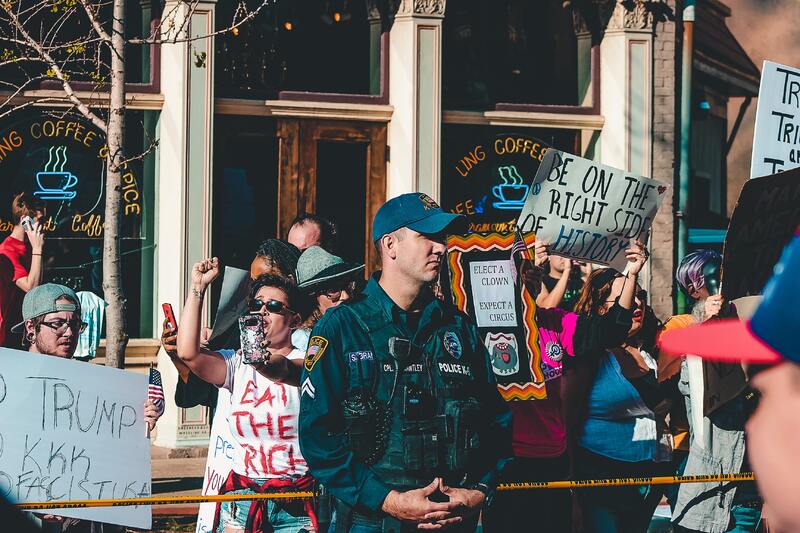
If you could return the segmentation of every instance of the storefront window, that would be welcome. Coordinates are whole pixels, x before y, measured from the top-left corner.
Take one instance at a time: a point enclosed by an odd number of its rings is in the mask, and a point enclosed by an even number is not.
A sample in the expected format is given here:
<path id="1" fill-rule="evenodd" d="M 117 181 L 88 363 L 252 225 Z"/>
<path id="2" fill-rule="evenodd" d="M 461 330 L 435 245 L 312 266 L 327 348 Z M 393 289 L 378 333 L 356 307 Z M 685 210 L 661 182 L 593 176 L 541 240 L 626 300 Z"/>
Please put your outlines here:
<path id="1" fill-rule="evenodd" d="M 513 231 L 513 223 L 519 215 L 540 162 L 549 147 L 574 153 L 577 133 L 573 130 L 498 127 L 448 124 L 443 126 L 441 202 L 443 208 L 452 212 L 466 215 L 472 231 L 480 232 L 497 231 Z"/>
<path id="2" fill-rule="evenodd" d="M 277 142 L 275 121 L 271 119 L 240 116 L 227 116 L 217 115 L 215 119 L 213 193 L 213 220 L 212 251 L 226 265 L 248 270 L 258 245 L 264 240 L 277 234 L 278 185 L 277 162 Z"/>
<path id="3" fill-rule="evenodd" d="M 102 133 L 79 116 L 39 109 L 15 116 L 0 131 L 0 174 L 4 183 L 0 190 L 0 238 L 5 238 L 14 226 L 10 216 L 12 199 L 18 192 L 27 192 L 45 201 L 47 212 L 45 219 L 44 280 L 65 284 L 78 291 L 90 291 L 102 297 L 102 260 L 105 199 L 105 143 Z M 127 326 L 130 337 L 153 337 L 153 280 L 155 151 L 151 151 L 141 159 L 129 162 L 123 177 L 122 232 L 122 265 L 123 287 L 127 302 Z M 156 136 L 157 112 L 128 112 L 126 116 L 126 157 L 145 153 Z"/>
<path id="4" fill-rule="evenodd" d="M 85 12 L 73 2 L 54 2 L 45 9 L 24 9 L 18 16 L 19 21 L 34 40 L 45 47 L 76 90 L 108 90 L 111 50 L 97 37 Z M 4 81 L 3 91 L 22 86 L 28 89 L 44 88 L 63 89 L 49 65 L 42 61 L 9 61 L 9 59 L 38 57 L 27 45 L 10 38 L 17 33 L 11 20 L 0 11 L 0 35 L 6 37 L 0 46 L 3 59 L 0 63 L 0 80 Z M 126 3 L 125 34 L 127 39 L 149 37 L 155 22 L 160 17 L 161 3 L 139 0 L 130 0 Z M 126 84 L 149 84 L 151 80 L 151 45 L 128 44 L 125 48 Z M 112 2 L 99 3 L 97 19 L 107 32 L 111 32 L 112 16 Z"/>
<path id="5" fill-rule="evenodd" d="M 218 96 L 244 98 L 277 98 L 281 91 L 375 95 L 381 92 L 380 77 L 381 38 L 383 27 L 380 16 L 369 18 L 365 0 L 279 0 L 266 7 L 254 20 L 216 38 L 216 91 Z M 216 17 L 218 29 L 228 28 L 236 17 L 238 2 L 218 3 Z"/>
<path id="6" fill-rule="evenodd" d="M 490 110 L 502 103 L 583 106 L 586 87 L 580 87 L 589 73 L 591 61 L 591 40 L 587 35 L 579 41 L 574 30 L 571 10 L 564 8 L 561 2 L 531 2 L 523 0 L 501 0 L 490 2 L 475 0 L 465 0 L 448 5 L 443 24 L 443 92 L 444 108 L 451 110 Z"/>

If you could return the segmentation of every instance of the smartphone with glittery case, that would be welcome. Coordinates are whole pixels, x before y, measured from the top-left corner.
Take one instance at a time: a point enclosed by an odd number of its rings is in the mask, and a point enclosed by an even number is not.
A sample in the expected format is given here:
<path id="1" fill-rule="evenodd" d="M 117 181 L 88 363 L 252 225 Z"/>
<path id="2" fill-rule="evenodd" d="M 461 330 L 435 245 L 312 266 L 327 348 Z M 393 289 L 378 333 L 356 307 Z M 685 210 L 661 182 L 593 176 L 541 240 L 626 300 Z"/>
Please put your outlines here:
<path id="1" fill-rule="evenodd" d="M 265 362 L 269 356 L 269 352 L 264 345 L 265 338 L 263 328 L 263 323 L 261 315 L 245 315 L 239 318 L 240 337 L 242 354 L 242 359 L 245 364 L 252 364 Z"/>

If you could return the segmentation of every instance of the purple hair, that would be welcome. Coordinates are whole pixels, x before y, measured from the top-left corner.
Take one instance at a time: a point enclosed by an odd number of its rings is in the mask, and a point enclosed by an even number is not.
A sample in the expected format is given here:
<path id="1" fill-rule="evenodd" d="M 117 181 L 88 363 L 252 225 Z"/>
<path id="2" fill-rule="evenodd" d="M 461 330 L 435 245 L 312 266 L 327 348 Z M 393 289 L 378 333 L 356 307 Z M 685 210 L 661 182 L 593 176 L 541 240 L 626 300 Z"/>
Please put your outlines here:
<path id="1" fill-rule="evenodd" d="M 697 291 L 705 285 L 703 269 L 706 264 L 710 262 L 721 262 L 722 258 L 718 251 L 710 249 L 700 249 L 688 254 L 681 260 L 676 272 L 676 281 L 684 292 L 689 294 L 689 284 Z"/>

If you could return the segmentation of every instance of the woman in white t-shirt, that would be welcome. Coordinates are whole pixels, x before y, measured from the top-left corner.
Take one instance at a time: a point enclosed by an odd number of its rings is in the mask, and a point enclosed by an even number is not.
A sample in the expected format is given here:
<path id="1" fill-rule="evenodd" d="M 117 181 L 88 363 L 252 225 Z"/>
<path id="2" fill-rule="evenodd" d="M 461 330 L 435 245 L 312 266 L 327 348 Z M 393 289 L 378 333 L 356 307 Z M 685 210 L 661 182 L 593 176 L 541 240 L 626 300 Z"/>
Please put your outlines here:
<path id="1" fill-rule="evenodd" d="M 265 345 L 269 354 L 264 362 L 246 365 L 241 351 L 225 350 L 213 351 L 202 348 L 200 341 L 200 321 L 202 305 L 206 289 L 219 274 L 218 260 L 212 257 L 195 264 L 192 271 L 191 290 L 184 307 L 177 342 L 178 356 L 198 377 L 217 386 L 226 388 L 231 394 L 231 412 L 229 423 L 232 435 L 243 449 L 219 492 L 248 494 L 281 491 L 311 490 L 313 484 L 298 445 L 299 381 L 304 354 L 291 343 L 292 330 L 302 321 L 300 310 L 306 308 L 302 295 L 290 280 L 267 274 L 253 281 L 248 300 L 248 312 L 262 316 Z M 221 503 L 215 521 L 219 532 L 256 532 L 260 531 L 291 532 L 316 530 L 316 522 L 311 501 L 243 500 Z"/>

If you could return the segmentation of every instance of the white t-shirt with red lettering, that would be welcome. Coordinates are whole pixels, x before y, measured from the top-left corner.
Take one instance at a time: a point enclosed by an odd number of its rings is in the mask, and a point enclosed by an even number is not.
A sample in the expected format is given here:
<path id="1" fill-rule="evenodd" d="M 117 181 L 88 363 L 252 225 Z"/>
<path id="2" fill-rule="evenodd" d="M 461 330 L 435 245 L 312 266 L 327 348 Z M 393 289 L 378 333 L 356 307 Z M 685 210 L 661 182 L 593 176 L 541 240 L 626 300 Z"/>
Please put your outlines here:
<path id="1" fill-rule="evenodd" d="M 223 387 L 231 392 L 231 412 L 228 420 L 231 433 L 242 447 L 242 453 L 237 455 L 232 469 L 237 473 L 252 478 L 297 478 L 307 473 L 307 466 L 300 452 L 298 433 L 298 421 L 300 402 L 299 388 L 275 382 L 261 375 L 251 366 L 243 363 L 241 352 L 230 350 L 219 350 L 227 365 L 226 379 Z M 295 348 L 288 355 L 288 359 L 302 359 L 305 353 Z"/>

